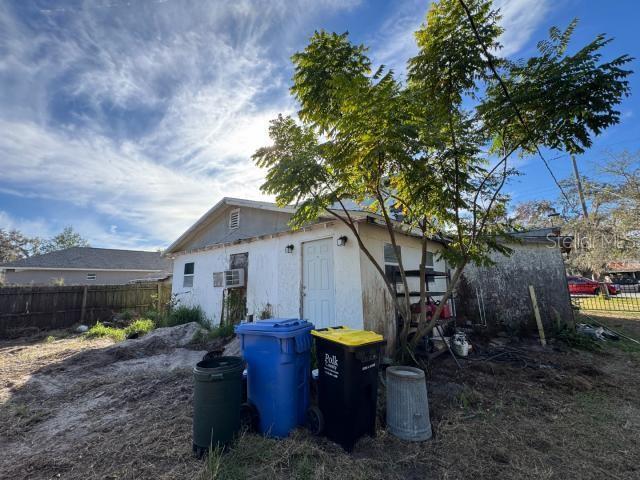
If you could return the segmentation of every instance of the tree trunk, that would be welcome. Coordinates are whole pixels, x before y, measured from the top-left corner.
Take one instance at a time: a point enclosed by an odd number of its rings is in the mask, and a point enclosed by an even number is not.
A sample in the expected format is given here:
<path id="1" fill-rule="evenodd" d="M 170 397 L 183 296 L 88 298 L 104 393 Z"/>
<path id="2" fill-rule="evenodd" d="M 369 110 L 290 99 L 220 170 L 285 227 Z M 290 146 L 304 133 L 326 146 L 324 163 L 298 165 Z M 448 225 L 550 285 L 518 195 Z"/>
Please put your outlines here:
<path id="1" fill-rule="evenodd" d="M 468 262 L 468 260 L 464 260 L 462 264 L 457 267 L 451 280 L 451 282 L 440 303 L 436 309 L 430 321 L 419 325 L 416 333 L 409 344 L 410 350 L 414 350 L 422 337 L 431 331 L 440 317 L 445 304 L 450 299 L 455 288 L 460 279 L 464 268 Z"/>

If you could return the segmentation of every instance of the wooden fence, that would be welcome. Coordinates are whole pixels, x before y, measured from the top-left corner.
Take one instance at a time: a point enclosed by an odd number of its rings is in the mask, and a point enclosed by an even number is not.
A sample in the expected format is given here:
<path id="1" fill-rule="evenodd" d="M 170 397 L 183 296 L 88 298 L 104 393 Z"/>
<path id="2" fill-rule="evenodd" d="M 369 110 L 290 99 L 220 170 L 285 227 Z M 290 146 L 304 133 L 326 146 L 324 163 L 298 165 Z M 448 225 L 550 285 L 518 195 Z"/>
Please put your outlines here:
<path id="1" fill-rule="evenodd" d="M 140 313 L 156 308 L 160 299 L 160 306 L 167 301 L 171 294 L 171 285 L 160 282 L 118 285 L 68 286 L 49 286 L 37 287 L 25 286 L 0 288 L 0 338 L 13 337 L 35 332 L 44 329 L 66 328 L 79 323 L 91 325 L 98 321 L 109 321 L 114 313 L 130 310 Z"/>

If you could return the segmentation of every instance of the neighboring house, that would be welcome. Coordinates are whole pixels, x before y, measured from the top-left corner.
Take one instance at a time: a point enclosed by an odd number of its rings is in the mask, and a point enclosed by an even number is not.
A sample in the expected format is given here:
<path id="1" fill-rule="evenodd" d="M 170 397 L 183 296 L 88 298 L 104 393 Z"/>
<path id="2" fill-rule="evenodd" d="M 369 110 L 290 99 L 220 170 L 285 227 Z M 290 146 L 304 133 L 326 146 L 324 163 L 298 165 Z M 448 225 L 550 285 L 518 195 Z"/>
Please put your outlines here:
<path id="1" fill-rule="evenodd" d="M 631 278 L 635 280 L 640 280 L 640 261 L 634 260 L 628 260 L 624 261 L 612 261 L 607 264 L 605 274 L 612 276 L 620 277 L 624 277 Z"/>
<path id="2" fill-rule="evenodd" d="M 535 330 L 536 326 L 529 286 L 533 284 L 542 320 L 545 328 L 551 328 L 559 321 L 564 323 L 574 321 L 567 281 L 563 255 L 571 246 L 572 237 L 561 236 L 558 228 L 548 228 L 511 234 L 512 240 L 506 240 L 502 242 L 513 251 L 509 257 L 495 251 L 490 257 L 494 264 L 487 267 L 468 265 L 465 269 L 458 291 L 456 304 L 458 319 L 463 322 L 467 321 L 473 324 L 484 324 L 490 332 L 505 329 L 515 333 Z"/>
<path id="3" fill-rule="evenodd" d="M 305 318 L 319 328 L 339 325 L 374 330 L 384 335 L 392 343 L 395 337 L 395 323 L 389 321 L 393 316 L 393 303 L 381 277 L 369 259 L 362 253 L 352 232 L 339 220 L 329 215 L 299 230 L 292 231 L 288 223 L 295 211 L 293 207 L 279 207 L 271 203 L 225 198 L 212 208 L 170 246 L 165 253 L 174 260 L 173 292 L 182 303 L 200 306 L 213 324 L 218 324 L 223 314 L 223 304 L 228 316 L 229 299 L 242 295 L 247 315 Z M 390 273 L 397 263 L 383 219 L 367 212 L 352 211 L 361 238 L 378 262 Z M 406 269 L 417 269 L 421 258 L 420 241 L 414 236 L 398 233 L 398 242 Z M 435 255 L 443 246 L 441 241 L 428 241 L 428 259 L 435 271 L 446 271 L 446 264 Z M 446 289 L 446 279 L 440 278 L 429 282 L 429 290 L 441 292 Z M 409 287 L 412 292 L 418 290 L 418 278 L 413 278 Z"/>
<path id="4" fill-rule="evenodd" d="M 4 283 L 11 285 L 50 285 L 56 283 L 67 285 L 84 285 L 125 284 L 133 281 L 166 279 L 171 273 L 171 262 L 159 252 L 108 249 L 85 247 L 70 248 L 27 258 L 0 265 L 0 269 L 4 274 Z"/>

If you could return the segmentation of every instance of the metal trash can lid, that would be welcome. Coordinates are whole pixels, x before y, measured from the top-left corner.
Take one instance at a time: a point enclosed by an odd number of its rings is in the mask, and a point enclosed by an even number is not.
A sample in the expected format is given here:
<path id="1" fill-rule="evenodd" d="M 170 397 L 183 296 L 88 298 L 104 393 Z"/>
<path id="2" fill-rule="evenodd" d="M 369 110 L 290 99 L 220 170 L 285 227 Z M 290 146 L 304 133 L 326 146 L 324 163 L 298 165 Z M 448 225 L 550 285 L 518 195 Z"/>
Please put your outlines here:
<path id="1" fill-rule="evenodd" d="M 387 375 L 392 375 L 401 379 L 410 381 L 415 380 L 425 380 L 425 375 L 423 370 L 414 367 L 404 366 L 391 366 L 386 369 Z"/>

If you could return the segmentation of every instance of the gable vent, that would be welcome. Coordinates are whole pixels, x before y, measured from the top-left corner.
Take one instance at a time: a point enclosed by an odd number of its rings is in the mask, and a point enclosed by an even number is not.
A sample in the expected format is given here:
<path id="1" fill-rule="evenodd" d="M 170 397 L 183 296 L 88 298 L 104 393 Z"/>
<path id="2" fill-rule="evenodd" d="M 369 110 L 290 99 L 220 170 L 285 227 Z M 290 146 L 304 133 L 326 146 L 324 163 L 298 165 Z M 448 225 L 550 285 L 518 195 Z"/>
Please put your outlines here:
<path id="1" fill-rule="evenodd" d="M 232 229 L 236 229 L 239 227 L 240 217 L 240 209 L 235 209 L 230 212 L 229 221 L 229 228 Z"/>

